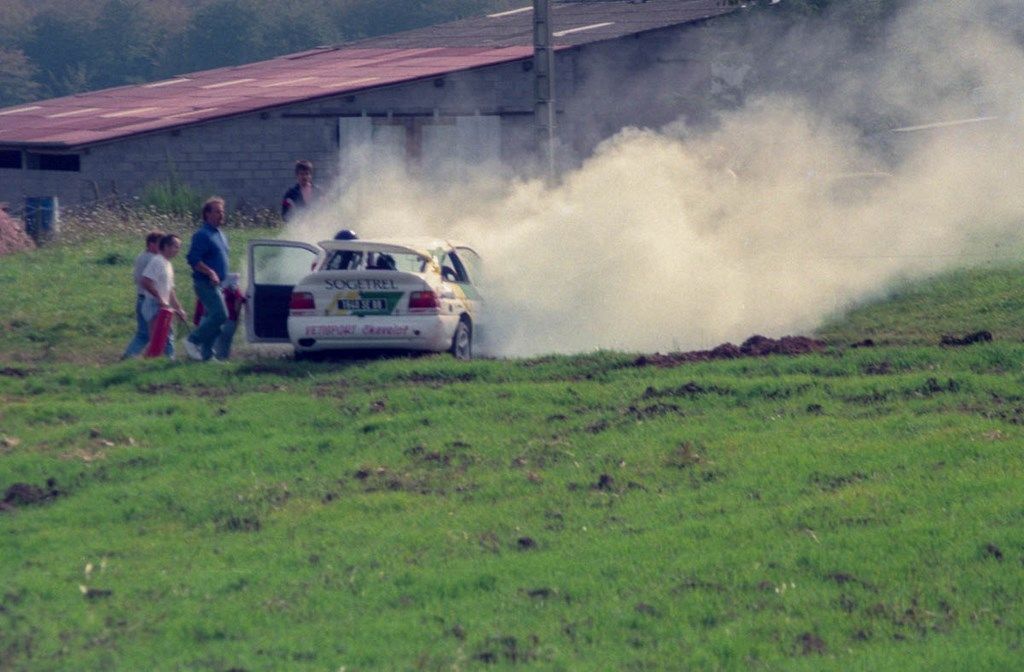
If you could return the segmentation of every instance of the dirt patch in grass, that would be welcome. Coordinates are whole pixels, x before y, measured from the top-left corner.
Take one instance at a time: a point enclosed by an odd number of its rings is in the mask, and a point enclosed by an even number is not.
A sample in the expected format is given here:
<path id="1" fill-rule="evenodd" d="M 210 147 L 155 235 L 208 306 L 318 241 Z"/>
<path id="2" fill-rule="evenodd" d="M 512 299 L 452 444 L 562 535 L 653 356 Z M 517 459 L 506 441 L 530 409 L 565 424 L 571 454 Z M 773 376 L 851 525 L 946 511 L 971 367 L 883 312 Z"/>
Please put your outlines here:
<path id="1" fill-rule="evenodd" d="M 454 384 L 471 382 L 477 379 L 476 373 L 467 371 L 463 372 L 437 371 L 439 372 L 416 372 L 405 375 L 398 376 L 397 380 L 425 386 L 435 389 L 439 389 L 445 386 Z"/>
<path id="2" fill-rule="evenodd" d="M 240 377 L 253 376 L 265 376 L 269 375 L 290 378 L 304 378 L 308 376 L 308 370 L 302 367 L 295 367 L 293 360 L 283 360 L 279 361 L 265 360 L 259 360 L 261 361 L 242 364 L 236 369 L 235 374 Z"/>
<path id="3" fill-rule="evenodd" d="M 990 419 L 998 419 L 1013 425 L 1019 425 L 1024 424 L 1024 406 L 1016 406 L 1009 408 L 1004 408 L 1008 401 L 996 395 L 992 395 L 992 403 L 969 403 L 963 404 L 958 407 L 961 412 L 975 414 Z M 1001 437 L 991 434 L 985 437 L 993 441 Z M 993 409 L 992 404 L 997 406 Z"/>
<path id="4" fill-rule="evenodd" d="M 428 465 L 435 466 L 417 465 L 408 470 L 394 469 L 384 466 L 364 466 L 355 471 L 352 475 L 359 483 L 364 492 L 395 492 L 399 491 L 423 495 L 446 495 L 451 492 L 462 493 L 477 489 L 475 484 L 464 482 L 460 477 L 464 471 L 460 469 L 447 469 L 443 456 L 439 454 L 431 454 L 433 459 L 424 458 Z"/>
<path id="5" fill-rule="evenodd" d="M 944 600 L 940 600 L 935 604 L 926 607 L 920 604 L 917 597 L 912 597 L 908 606 L 880 602 L 867 607 L 863 612 L 870 618 L 888 622 L 898 631 L 893 634 L 893 639 L 899 641 L 907 639 L 909 635 L 915 634 L 921 636 L 931 632 L 948 632 L 955 626 L 957 615 L 953 606 Z"/>
<path id="6" fill-rule="evenodd" d="M 714 385 L 708 386 L 701 386 L 694 381 L 690 381 L 680 386 L 663 389 L 659 389 L 649 386 L 645 391 L 642 397 L 644 399 L 648 399 L 664 397 L 677 397 L 692 398 L 707 394 L 716 394 L 722 396 L 730 394 L 731 391 Z"/>
<path id="7" fill-rule="evenodd" d="M 230 516 L 215 521 L 215 527 L 220 532 L 258 532 L 262 529 L 262 524 L 260 520 L 254 516 Z"/>
<path id="8" fill-rule="evenodd" d="M 867 590 L 877 592 L 876 586 L 851 574 L 845 572 L 837 571 L 826 574 L 825 578 L 836 583 L 838 586 L 855 585 Z"/>
<path id="9" fill-rule="evenodd" d="M 940 345 L 948 347 L 961 347 L 978 343 L 993 342 L 993 335 L 988 331 L 982 330 L 962 336 L 957 336 L 949 334 L 943 335 L 940 340 Z"/>
<path id="10" fill-rule="evenodd" d="M 319 383 L 313 386 L 312 391 L 312 395 L 317 398 L 333 398 L 342 399 L 347 396 L 351 388 L 351 384 L 346 381 L 333 381 L 326 383 Z"/>
<path id="11" fill-rule="evenodd" d="M 45 504 L 64 494 L 57 486 L 55 479 L 48 478 L 44 488 L 25 483 L 15 483 L 7 488 L 0 503 L 0 512 L 12 511 L 20 507 Z"/>
<path id="12" fill-rule="evenodd" d="M 654 418 L 667 415 L 684 415 L 683 411 L 675 404 L 660 402 L 639 407 L 634 405 L 629 406 L 626 410 L 627 415 L 638 421 Z"/>
<path id="13" fill-rule="evenodd" d="M 866 365 L 863 369 L 864 375 L 888 375 L 893 373 L 893 368 L 890 362 L 886 361 L 880 361 L 882 362 L 873 363 Z"/>
<path id="14" fill-rule="evenodd" d="M 505 662 L 510 664 L 529 663 L 536 659 L 539 646 L 539 639 L 533 634 L 524 639 L 511 636 L 495 636 L 489 637 L 478 647 L 473 657 L 478 662 L 489 665 Z"/>
<path id="15" fill-rule="evenodd" d="M 148 383 L 138 385 L 136 388 L 140 393 L 150 395 L 169 394 L 178 395 L 182 395 L 186 393 L 186 386 L 180 383 Z"/>
<path id="16" fill-rule="evenodd" d="M 584 486 L 576 482 L 570 482 L 566 484 L 567 490 L 571 492 L 586 490 L 596 493 L 607 493 L 613 495 L 621 495 L 633 490 L 646 491 L 647 487 L 640 483 L 634 481 L 620 482 L 610 475 L 601 473 L 595 481 Z"/>
<path id="17" fill-rule="evenodd" d="M 2 367 L 0 370 L 0 376 L 4 377 L 19 378 L 24 378 L 33 374 L 34 372 L 30 370 L 11 367 Z"/>
<path id="18" fill-rule="evenodd" d="M 693 443 L 687 441 L 682 443 L 672 451 L 665 463 L 669 467 L 677 469 L 685 469 L 702 464 L 705 460 Z"/>
<path id="19" fill-rule="evenodd" d="M 181 383 L 174 382 L 170 383 L 150 383 L 140 384 L 135 387 L 139 393 L 147 395 L 163 395 L 168 394 L 180 397 L 194 396 L 209 399 L 215 401 L 222 401 L 231 393 L 226 389 L 202 385 L 186 385 Z"/>
<path id="20" fill-rule="evenodd" d="M 537 548 L 537 542 L 532 538 L 528 536 L 518 537 L 516 544 L 516 548 L 520 551 L 529 551 Z"/>
<path id="21" fill-rule="evenodd" d="M 927 397 L 946 392 L 955 393 L 959 391 L 961 387 L 957 381 L 951 378 L 945 383 L 941 383 L 935 378 L 928 378 L 923 385 L 916 389 L 908 392 L 905 396 L 912 397 Z"/>
<path id="22" fill-rule="evenodd" d="M 992 543 L 987 543 L 983 550 L 983 557 L 994 559 L 998 561 L 1002 561 L 1004 557 L 1002 550 L 996 545 Z"/>
<path id="23" fill-rule="evenodd" d="M 805 656 L 816 654 L 820 655 L 827 653 L 827 648 L 826 644 L 822 638 L 815 634 L 807 632 L 798 636 L 796 641 L 798 653 Z"/>
<path id="24" fill-rule="evenodd" d="M 808 480 L 810 484 L 825 492 L 833 492 L 845 487 L 855 484 L 868 479 L 868 475 L 857 471 L 847 474 L 824 474 L 819 472 L 815 472 L 811 474 Z"/>
<path id="25" fill-rule="evenodd" d="M 734 359 L 749 357 L 761 357 L 776 354 L 793 356 L 825 351 L 826 342 L 803 336 L 786 336 L 777 340 L 758 335 L 749 337 L 740 347 L 728 342 L 709 350 L 704 350 L 663 354 L 643 355 L 634 360 L 634 366 L 648 366 L 671 367 L 694 362 Z"/>
<path id="26" fill-rule="evenodd" d="M 671 588 L 669 592 L 675 595 L 685 592 L 699 590 L 708 591 L 716 593 L 724 593 L 726 589 L 723 585 L 715 582 L 710 582 L 694 576 L 684 578 Z"/>

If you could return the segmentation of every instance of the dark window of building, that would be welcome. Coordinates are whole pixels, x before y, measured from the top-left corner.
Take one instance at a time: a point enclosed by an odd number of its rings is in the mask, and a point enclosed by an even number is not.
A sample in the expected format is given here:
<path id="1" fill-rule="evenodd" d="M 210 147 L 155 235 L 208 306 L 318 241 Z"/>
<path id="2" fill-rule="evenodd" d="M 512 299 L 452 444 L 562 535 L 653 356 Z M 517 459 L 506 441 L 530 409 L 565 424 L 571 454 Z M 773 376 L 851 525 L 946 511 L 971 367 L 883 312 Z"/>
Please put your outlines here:
<path id="1" fill-rule="evenodd" d="M 0 150 L 0 168 L 19 169 L 22 167 L 22 154 L 20 150 Z"/>
<path id="2" fill-rule="evenodd" d="M 76 172 L 80 171 L 80 156 L 77 154 L 42 154 L 28 153 L 28 168 L 36 170 L 63 171 L 67 171 Z"/>

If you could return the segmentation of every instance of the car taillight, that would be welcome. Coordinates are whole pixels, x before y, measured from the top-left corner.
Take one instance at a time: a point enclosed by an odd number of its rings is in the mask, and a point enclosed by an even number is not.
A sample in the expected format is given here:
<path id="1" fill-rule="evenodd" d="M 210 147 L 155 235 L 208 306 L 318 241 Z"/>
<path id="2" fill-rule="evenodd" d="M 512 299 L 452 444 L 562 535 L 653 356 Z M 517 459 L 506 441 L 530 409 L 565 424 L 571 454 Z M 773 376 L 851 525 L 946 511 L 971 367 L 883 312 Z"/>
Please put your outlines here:
<path id="1" fill-rule="evenodd" d="M 415 311 L 436 310 L 440 308 L 438 297 L 433 291 L 418 291 L 416 292 L 411 292 L 409 296 L 409 311 Z"/>
<path id="2" fill-rule="evenodd" d="M 311 310 L 315 309 L 314 299 L 312 293 L 306 292 L 292 292 L 289 307 L 290 310 Z"/>

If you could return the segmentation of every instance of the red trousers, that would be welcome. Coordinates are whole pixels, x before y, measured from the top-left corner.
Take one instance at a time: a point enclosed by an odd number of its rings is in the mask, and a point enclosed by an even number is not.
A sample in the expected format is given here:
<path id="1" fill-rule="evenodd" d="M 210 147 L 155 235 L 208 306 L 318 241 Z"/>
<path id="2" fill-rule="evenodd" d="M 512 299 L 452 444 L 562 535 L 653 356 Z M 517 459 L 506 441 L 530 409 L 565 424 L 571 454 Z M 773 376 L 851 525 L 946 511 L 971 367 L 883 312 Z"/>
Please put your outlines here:
<path id="1" fill-rule="evenodd" d="M 174 314 L 170 309 L 161 308 L 150 324 L 149 328 L 150 334 L 150 340 L 144 353 L 144 357 L 149 358 L 159 357 L 164 353 L 172 326 Z"/>

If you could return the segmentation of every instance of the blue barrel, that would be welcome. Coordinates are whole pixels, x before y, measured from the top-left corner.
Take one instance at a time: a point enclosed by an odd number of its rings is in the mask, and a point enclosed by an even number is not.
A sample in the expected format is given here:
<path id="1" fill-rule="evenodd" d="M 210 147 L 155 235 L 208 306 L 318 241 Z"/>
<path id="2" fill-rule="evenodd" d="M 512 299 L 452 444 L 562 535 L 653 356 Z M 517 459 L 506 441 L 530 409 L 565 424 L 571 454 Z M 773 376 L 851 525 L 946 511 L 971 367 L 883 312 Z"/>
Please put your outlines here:
<path id="1" fill-rule="evenodd" d="M 25 210 L 25 228 L 30 237 L 37 243 L 42 243 L 56 239 L 59 233 L 59 205 L 57 197 L 53 196 L 46 197 L 26 197 Z"/>

